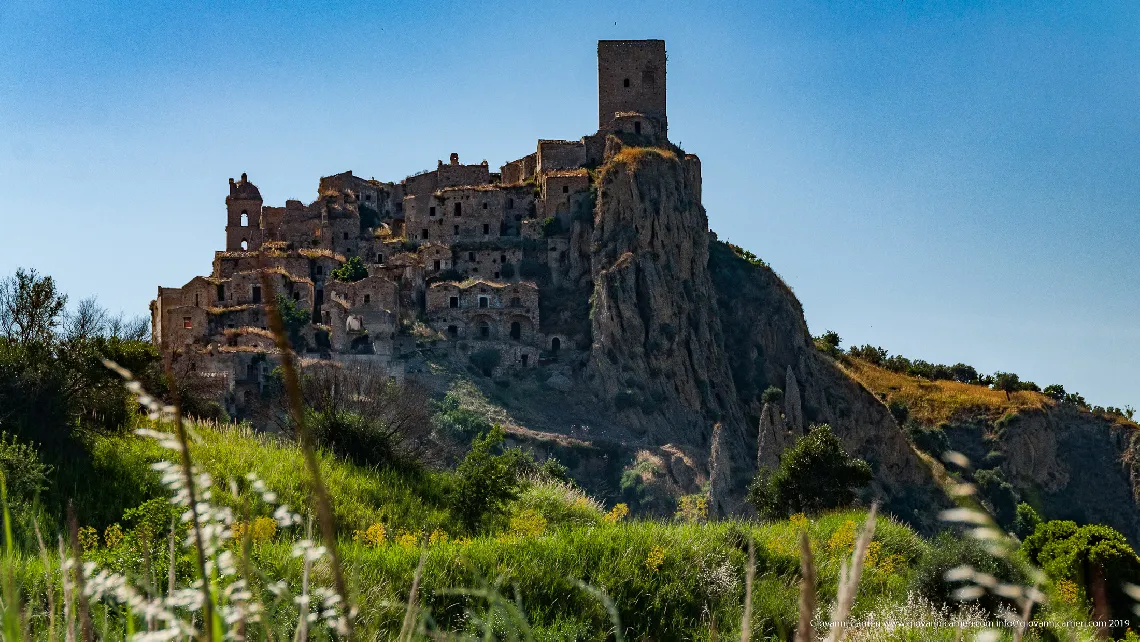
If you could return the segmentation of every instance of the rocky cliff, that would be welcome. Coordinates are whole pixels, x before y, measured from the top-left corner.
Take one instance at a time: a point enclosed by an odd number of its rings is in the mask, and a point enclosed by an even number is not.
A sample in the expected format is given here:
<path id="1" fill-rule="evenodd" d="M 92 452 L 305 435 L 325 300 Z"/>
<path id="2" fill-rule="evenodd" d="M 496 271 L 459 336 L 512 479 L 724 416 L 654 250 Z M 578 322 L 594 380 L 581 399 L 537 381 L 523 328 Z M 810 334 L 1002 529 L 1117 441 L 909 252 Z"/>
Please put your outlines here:
<path id="1" fill-rule="evenodd" d="M 740 258 L 708 232 L 707 218 L 699 200 L 700 166 L 698 158 L 656 148 L 628 148 L 615 153 L 599 173 L 590 251 L 593 288 L 591 315 L 592 346 L 584 377 L 601 403 L 612 404 L 621 419 L 649 448 L 667 445 L 705 469 L 717 509 L 723 512 L 747 511 L 742 502 L 745 487 L 756 471 L 758 445 L 761 465 L 774 465 L 781 450 L 813 423 L 829 423 L 853 453 L 870 461 L 875 471 L 875 484 L 866 497 L 880 499 L 903 518 L 914 519 L 917 510 L 937 495 L 922 464 L 883 404 L 814 349 L 798 300 L 771 270 Z M 759 440 L 760 394 L 771 385 L 783 389 L 787 426 Z"/>

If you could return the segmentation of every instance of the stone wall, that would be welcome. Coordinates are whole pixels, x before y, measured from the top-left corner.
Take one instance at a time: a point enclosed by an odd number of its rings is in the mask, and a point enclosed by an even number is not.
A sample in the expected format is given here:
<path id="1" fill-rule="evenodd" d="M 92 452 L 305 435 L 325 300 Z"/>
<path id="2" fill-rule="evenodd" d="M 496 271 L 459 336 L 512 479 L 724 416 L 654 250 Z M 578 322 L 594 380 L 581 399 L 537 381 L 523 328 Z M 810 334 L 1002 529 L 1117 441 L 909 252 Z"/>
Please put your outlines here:
<path id="1" fill-rule="evenodd" d="M 586 163 L 586 151 L 585 144 L 581 141 L 547 140 L 539 140 L 537 151 L 537 171 L 540 175 L 551 171 L 577 169 Z"/>

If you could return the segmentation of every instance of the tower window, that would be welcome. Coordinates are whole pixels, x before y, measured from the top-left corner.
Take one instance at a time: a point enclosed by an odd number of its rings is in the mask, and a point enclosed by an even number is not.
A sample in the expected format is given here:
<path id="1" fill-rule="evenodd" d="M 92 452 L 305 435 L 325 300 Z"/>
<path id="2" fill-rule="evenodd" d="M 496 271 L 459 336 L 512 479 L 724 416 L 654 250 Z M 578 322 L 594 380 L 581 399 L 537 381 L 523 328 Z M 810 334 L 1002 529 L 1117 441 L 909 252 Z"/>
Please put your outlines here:
<path id="1" fill-rule="evenodd" d="M 240 227 L 247 227 L 249 224 L 249 220 L 248 213 L 246 210 L 242 210 L 240 217 Z"/>
<path id="2" fill-rule="evenodd" d="M 225 288 L 224 284 L 218 284 L 216 288 L 217 292 L 216 291 L 218 301 L 220 302 L 224 301 L 225 297 Z"/>
<path id="3" fill-rule="evenodd" d="M 625 78 L 623 82 L 623 86 L 627 88 L 630 87 L 630 80 L 629 78 Z"/>
<path id="4" fill-rule="evenodd" d="M 241 250 L 245 251 L 249 249 L 249 244 L 247 240 L 243 239 L 240 244 Z"/>

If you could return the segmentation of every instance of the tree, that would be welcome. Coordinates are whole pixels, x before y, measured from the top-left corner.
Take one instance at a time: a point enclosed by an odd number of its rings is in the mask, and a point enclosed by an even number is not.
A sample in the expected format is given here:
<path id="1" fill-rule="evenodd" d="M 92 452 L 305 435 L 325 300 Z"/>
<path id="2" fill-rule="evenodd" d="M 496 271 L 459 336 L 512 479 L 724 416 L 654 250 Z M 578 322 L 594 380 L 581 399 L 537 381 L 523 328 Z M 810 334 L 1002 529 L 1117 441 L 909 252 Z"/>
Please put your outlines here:
<path id="1" fill-rule="evenodd" d="M 834 357 L 839 357 L 841 353 L 839 349 L 841 338 L 836 331 L 828 330 L 821 335 L 813 338 L 816 348 Z"/>
<path id="2" fill-rule="evenodd" d="M 55 338 L 55 332 L 61 321 L 68 297 L 57 290 L 54 280 L 49 276 L 41 277 L 36 270 L 19 268 L 15 275 L 0 281 L 0 335 L 9 340 L 21 343 L 51 343 Z"/>
<path id="3" fill-rule="evenodd" d="M 506 441 L 502 427 L 497 424 L 490 431 L 474 440 L 471 449 L 456 469 L 457 480 L 452 492 L 451 501 L 453 510 L 468 531 L 474 533 L 488 530 L 495 521 L 505 515 L 508 504 L 519 496 L 521 485 L 519 474 L 528 457 L 518 448 L 509 448 L 498 454 L 494 453 Z"/>
<path id="4" fill-rule="evenodd" d="M 1059 384 L 1053 384 L 1045 387 L 1044 394 L 1058 401 L 1064 401 L 1066 394 L 1064 386 Z"/>
<path id="5" fill-rule="evenodd" d="M 362 280 L 368 276 L 368 271 L 362 259 L 358 256 L 353 256 L 340 266 L 331 271 L 332 277 L 337 280 L 350 283 Z"/>
<path id="6" fill-rule="evenodd" d="M 1021 383 L 1018 375 L 1013 373 L 1001 372 L 994 372 L 993 378 L 992 389 L 1005 392 L 1007 400 L 1010 396 L 1010 392 L 1021 390 Z"/>
<path id="7" fill-rule="evenodd" d="M 1079 526 L 1074 522 L 1066 520 L 1054 520 L 1038 524 L 1032 535 L 1025 538 L 1021 550 L 1029 560 L 1037 564 L 1052 578 L 1071 580 L 1084 587 L 1087 595 L 1094 599 L 1094 613 L 1119 618 L 1127 618 L 1133 602 L 1122 589 L 1123 584 L 1140 582 L 1140 560 L 1123 535 L 1109 526 L 1098 524 Z"/>
<path id="8" fill-rule="evenodd" d="M 1013 531 L 1019 538 L 1024 539 L 1033 534 L 1037 527 L 1041 522 L 1040 517 L 1033 507 L 1025 502 L 1020 502 L 1016 508 L 1016 515 L 1013 526 Z"/>
<path id="9" fill-rule="evenodd" d="M 761 398 L 762 403 L 767 404 L 778 404 L 782 402 L 783 398 L 783 392 L 779 387 L 771 386 L 763 391 Z"/>
<path id="10" fill-rule="evenodd" d="M 275 299 L 275 303 L 291 345 L 295 352 L 303 352 L 308 345 L 302 332 L 307 328 L 311 321 L 311 314 L 308 310 L 301 308 L 298 302 L 279 293 Z"/>
<path id="11" fill-rule="evenodd" d="M 754 480 L 749 490 L 748 499 L 760 513 L 772 517 L 783 517 L 797 512 L 812 513 L 853 504 L 856 497 L 855 490 L 867 484 L 872 478 L 871 468 L 867 462 L 849 456 L 829 426 L 825 424 L 814 427 L 781 455 L 779 465 L 774 472 L 761 471 Z"/>
<path id="12" fill-rule="evenodd" d="M 954 380 L 963 383 L 975 383 L 979 381 L 979 373 L 975 368 L 969 365 L 961 363 L 958 363 L 950 367 L 951 377 Z"/>

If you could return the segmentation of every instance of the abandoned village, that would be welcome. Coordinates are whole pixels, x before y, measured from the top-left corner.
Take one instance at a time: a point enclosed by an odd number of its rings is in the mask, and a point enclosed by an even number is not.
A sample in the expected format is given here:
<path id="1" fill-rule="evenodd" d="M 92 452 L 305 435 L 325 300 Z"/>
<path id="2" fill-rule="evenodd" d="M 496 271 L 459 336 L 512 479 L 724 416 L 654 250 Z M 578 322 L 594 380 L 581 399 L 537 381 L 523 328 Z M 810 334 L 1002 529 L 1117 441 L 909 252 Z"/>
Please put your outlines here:
<path id="1" fill-rule="evenodd" d="M 393 183 L 361 178 L 350 171 L 320 178 L 317 199 L 308 204 L 290 199 L 281 207 L 265 205 L 257 187 L 246 174 L 229 181 L 226 209 L 225 249 L 215 252 L 211 274 L 195 277 L 179 288 L 160 287 L 151 307 L 153 339 L 177 371 L 190 371 L 221 380 L 225 407 L 231 415 L 243 417 L 275 366 L 277 350 L 264 307 L 270 297 L 284 297 L 309 321 L 293 333 L 294 348 L 303 359 L 365 362 L 398 379 L 424 368 L 418 352 L 424 346 L 464 364 L 476 353 L 496 355 L 480 367 L 492 375 L 547 363 L 590 348 L 590 334 L 544 317 L 545 303 L 574 271 L 570 249 L 574 222 L 593 217 L 596 171 L 624 142 L 644 146 L 668 146 L 666 106 L 666 50 L 662 39 L 598 42 L 598 131 L 576 140 L 539 140 L 535 151 L 492 171 L 487 162 L 463 164 L 455 152 L 435 167 Z"/>

